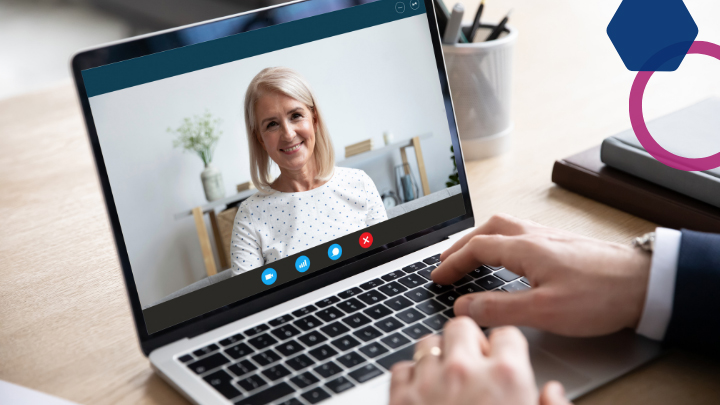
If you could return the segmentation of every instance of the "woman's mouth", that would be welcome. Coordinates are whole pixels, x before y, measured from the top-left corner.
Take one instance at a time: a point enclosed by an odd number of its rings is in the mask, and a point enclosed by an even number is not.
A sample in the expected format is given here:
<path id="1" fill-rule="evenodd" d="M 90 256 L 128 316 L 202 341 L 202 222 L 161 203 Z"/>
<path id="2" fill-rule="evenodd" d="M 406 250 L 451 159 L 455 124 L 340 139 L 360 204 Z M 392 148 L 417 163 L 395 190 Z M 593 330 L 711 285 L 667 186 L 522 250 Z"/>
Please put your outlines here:
<path id="1" fill-rule="evenodd" d="M 282 148 L 280 149 L 283 153 L 287 154 L 291 154 L 297 151 L 304 142 L 305 141 L 303 141 L 291 147 L 283 149 Z"/>

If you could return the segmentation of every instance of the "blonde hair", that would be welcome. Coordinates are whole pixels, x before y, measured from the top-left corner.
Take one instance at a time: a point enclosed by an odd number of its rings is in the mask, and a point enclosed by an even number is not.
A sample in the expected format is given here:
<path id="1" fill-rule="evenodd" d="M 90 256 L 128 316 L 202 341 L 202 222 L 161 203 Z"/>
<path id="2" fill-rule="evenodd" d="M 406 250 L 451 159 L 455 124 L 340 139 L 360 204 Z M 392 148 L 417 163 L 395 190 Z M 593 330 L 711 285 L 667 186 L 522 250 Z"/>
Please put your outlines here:
<path id="1" fill-rule="evenodd" d="M 313 155 L 318 172 L 317 179 L 326 180 L 332 176 L 334 165 L 334 152 L 331 140 L 319 107 L 311 87 L 303 77 L 294 70 L 284 67 L 270 67 L 262 70 L 253 78 L 246 91 L 244 106 L 245 123 L 249 146 L 251 178 L 255 186 L 263 192 L 271 192 L 271 181 L 269 172 L 272 162 L 267 152 L 258 139 L 259 133 L 255 108 L 258 100 L 265 94 L 272 92 L 276 92 L 292 98 L 306 105 L 314 114 L 316 120 L 315 143 Z"/>

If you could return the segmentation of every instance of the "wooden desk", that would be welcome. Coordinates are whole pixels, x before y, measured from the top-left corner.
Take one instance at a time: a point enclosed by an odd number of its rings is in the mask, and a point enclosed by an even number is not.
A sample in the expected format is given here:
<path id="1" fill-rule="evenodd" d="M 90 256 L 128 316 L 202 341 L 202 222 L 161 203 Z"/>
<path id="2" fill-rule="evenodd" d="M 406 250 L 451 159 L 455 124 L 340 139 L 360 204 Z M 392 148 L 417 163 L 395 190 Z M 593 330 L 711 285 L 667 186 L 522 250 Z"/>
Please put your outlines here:
<path id="1" fill-rule="evenodd" d="M 0 101 L 0 378 L 84 404 L 186 404 L 183 398 L 154 374 L 138 347 L 119 267 L 75 92 L 69 84 L 42 92 Z M 553 161 L 599 143 L 603 137 L 629 127 L 626 98 L 634 75 L 626 71 L 603 33 L 619 1 L 587 0 L 495 0 L 485 8 L 489 20 L 499 19 L 511 5 L 515 7 L 512 23 L 520 29 L 516 63 L 514 111 L 516 128 L 512 150 L 504 156 L 467 164 L 477 220 L 481 221 L 500 211 L 602 239 L 626 243 L 634 236 L 653 229 L 653 224 L 553 186 L 549 179 Z M 577 404 L 640 404 L 717 403 L 720 396 L 720 366 L 683 352 L 676 351 L 578 400 Z M 654 76 L 646 94 L 646 114 L 651 118 L 720 92 L 720 76 L 712 72 L 715 61 L 702 59 L 691 77 L 680 72 L 684 86 L 654 87 L 667 78 Z M 720 38 L 720 26 L 713 23 L 720 14 L 719 2 L 688 2 L 705 38 Z M 474 10 L 476 3 L 468 1 L 465 8 Z"/>

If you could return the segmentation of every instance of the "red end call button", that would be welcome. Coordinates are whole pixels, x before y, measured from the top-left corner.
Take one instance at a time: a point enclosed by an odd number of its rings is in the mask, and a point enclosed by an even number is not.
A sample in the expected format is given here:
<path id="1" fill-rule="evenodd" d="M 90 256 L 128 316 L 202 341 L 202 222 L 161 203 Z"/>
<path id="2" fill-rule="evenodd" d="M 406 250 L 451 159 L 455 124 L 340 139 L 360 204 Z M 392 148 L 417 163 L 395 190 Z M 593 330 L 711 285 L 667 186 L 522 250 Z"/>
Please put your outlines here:
<path id="1" fill-rule="evenodd" d="M 359 243 L 362 248 L 368 248 L 372 245 L 373 241 L 373 237 L 369 232 L 365 232 L 360 236 Z"/>

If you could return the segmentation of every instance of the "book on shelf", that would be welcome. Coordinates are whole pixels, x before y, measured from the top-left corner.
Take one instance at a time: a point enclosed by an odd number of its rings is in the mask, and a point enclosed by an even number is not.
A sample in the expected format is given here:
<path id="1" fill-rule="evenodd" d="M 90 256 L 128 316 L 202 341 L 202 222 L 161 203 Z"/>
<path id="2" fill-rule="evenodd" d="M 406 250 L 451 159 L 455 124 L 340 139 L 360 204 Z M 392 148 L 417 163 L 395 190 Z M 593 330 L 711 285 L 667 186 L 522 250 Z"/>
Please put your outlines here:
<path id="1" fill-rule="evenodd" d="M 345 147 L 345 157 L 350 157 L 362 153 L 371 151 L 373 148 L 373 143 L 372 139 L 367 139 L 369 140 L 362 141 Z"/>

